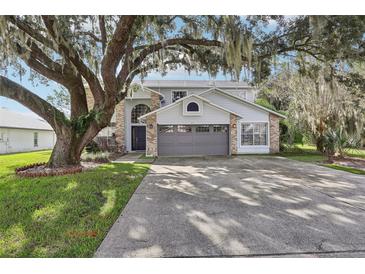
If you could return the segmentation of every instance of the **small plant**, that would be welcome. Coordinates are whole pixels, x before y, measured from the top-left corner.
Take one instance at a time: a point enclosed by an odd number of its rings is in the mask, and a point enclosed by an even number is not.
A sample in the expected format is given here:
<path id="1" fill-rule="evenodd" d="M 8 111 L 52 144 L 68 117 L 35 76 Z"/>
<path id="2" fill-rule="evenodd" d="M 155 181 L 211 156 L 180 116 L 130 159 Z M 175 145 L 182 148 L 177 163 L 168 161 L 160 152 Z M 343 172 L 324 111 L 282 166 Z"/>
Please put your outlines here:
<path id="1" fill-rule="evenodd" d="M 339 157 L 343 158 L 346 154 L 346 152 L 350 149 L 355 149 L 360 147 L 360 141 L 358 138 L 349 135 L 342 130 L 340 129 L 336 129 L 334 130 L 330 129 L 325 133 L 324 138 L 324 143 L 325 152 L 327 156 L 329 161 L 332 162 L 333 157 Z"/>
<path id="2" fill-rule="evenodd" d="M 110 154 L 109 152 L 98 152 L 94 153 L 93 152 L 89 153 L 84 153 L 81 157 L 82 160 L 86 162 L 92 162 L 103 163 L 107 163 L 111 160 L 109 160 Z"/>
<path id="3" fill-rule="evenodd" d="M 91 141 L 85 148 L 86 152 L 91 153 L 96 153 L 101 151 L 98 145 L 95 141 Z"/>

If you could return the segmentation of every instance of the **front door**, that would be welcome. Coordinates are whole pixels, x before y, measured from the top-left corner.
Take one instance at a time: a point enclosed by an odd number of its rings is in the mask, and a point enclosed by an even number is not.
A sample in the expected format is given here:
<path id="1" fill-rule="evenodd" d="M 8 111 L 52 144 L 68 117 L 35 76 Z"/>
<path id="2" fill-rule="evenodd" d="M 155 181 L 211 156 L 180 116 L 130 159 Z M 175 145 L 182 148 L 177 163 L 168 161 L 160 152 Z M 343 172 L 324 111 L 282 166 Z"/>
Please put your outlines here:
<path id="1" fill-rule="evenodd" d="M 146 148 L 146 127 L 144 126 L 132 126 L 132 150 L 145 150 Z"/>

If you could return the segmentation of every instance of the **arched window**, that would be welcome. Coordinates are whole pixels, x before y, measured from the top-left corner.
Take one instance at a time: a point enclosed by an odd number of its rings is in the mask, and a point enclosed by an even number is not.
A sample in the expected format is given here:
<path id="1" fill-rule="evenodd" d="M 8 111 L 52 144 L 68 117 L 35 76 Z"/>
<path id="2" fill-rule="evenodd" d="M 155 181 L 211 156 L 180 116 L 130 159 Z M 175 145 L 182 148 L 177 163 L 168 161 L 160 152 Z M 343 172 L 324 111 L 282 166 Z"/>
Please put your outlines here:
<path id="1" fill-rule="evenodd" d="M 134 123 L 140 123 L 138 119 L 139 117 L 144 115 L 150 112 L 150 108 L 146 105 L 142 104 L 138 104 L 132 109 L 131 114 L 131 122 Z"/>
<path id="2" fill-rule="evenodd" d="M 199 106 L 198 104 L 194 102 L 190 102 L 187 106 L 187 111 L 190 112 L 199 112 Z"/>

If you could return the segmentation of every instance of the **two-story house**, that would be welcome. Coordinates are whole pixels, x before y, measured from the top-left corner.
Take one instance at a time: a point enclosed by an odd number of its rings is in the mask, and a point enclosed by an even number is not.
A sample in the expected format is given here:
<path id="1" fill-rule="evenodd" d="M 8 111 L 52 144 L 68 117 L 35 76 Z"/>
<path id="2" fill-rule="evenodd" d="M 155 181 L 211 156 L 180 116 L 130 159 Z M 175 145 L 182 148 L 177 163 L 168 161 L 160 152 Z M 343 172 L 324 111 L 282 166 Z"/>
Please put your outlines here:
<path id="1" fill-rule="evenodd" d="M 116 108 L 111 124 L 113 127 L 104 129 L 99 135 L 103 136 L 112 133 L 118 146 L 127 152 L 134 151 L 145 151 L 147 156 L 227 155 L 261 153 L 274 153 L 279 151 L 279 118 L 286 118 L 281 114 L 268 109 L 254 103 L 258 90 L 242 82 L 222 81 L 194 81 L 164 80 L 158 81 L 146 80 L 141 82 L 138 90 L 130 93 Z"/>

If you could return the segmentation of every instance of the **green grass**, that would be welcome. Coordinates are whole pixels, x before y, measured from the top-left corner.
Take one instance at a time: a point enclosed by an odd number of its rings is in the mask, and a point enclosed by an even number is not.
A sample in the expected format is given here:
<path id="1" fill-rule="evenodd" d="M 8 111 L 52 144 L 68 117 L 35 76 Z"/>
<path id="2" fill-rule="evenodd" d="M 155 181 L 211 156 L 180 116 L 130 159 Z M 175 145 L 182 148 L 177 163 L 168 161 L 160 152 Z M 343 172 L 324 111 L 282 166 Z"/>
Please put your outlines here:
<path id="1" fill-rule="evenodd" d="M 348 156 L 353 157 L 361 158 L 365 158 L 365 149 L 350 149 L 347 153 Z"/>
<path id="2" fill-rule="evenodd" d="M 352 173 L 361 175 L 365 175 L 365 171 L 358 169 L 350 167 L 342 166 L 334 164 L 322 164 L 328 158 L 317 151 L 315 146 L 306 144 L 302 145 L 296 144 L 294 148 L 290 151 L 281 152 L 280 155 L 287 158 L 294 160 L 311 163 L 319 164 L 323 166 Z M 365 158 L 365 150 L 361 149 L 352 149 L 347 152 L 347 156 L 354 157 Z"/>
<path id="3" fill-rule="evenodd" d="M 358 169 L 350 167 L 344 166 L 333 164 L 325 164 L 324 166 L 328 167 L 333 169 L 340 170 L 356 174 L 361 175 L 365 175 L 365 171 L 363 170 Z"/>
<path id="4" fill-rule="evenodd" d="M 300 145 L 296 144 L 290 151 L 285 151 L 280 153 L 280 155 L 290 159 L 306 162 L 314 163 L 318 163 L 323 162 L 326 158 L 326 157 L 319 153 L 314 146 L 308 145 Z"/>
<path id="5" fill-rule="evenodd" d="M 25 179 L 16 177 L 14 173 L 14 168 L 35 162 L 47 161 L 51 151 L 37 152 L 16 154 L 0 156 L 0 257 L 92 257 L 97 248 L 114 222 L 149 169 L 149 164 L 105 164 L 96 169 L 73 175 L 54 177 Z"/>
<path id="6" fill-rule="evenodd" d="M 299 150 L 306 153 L 310 153 L 319 154 L 319 153 L 314 145 L 306 144 L 302 145 L 300 144 L 296 144 L 295 147 L 295 149 Z M 349 149 L 346 151 L 346 155 L 352 157 L 365 158 L 365 149 Z"/>
<path id="7" fill-rule="evenodd" d="M 318 163 L 322 162 L 327 158 L 321 155 L 311 154 L 307 154 L 309 155 L 283 155 L 284 157 L 295 160 L 305 162 L 314 163 Z"/>
<path id="8" fill-rule="evenodd" d="M 155 159 L 155 157 L 153 156 L 147 156 L 144 154 L 143 154 L 139 156 L 139 159 Z"/>

